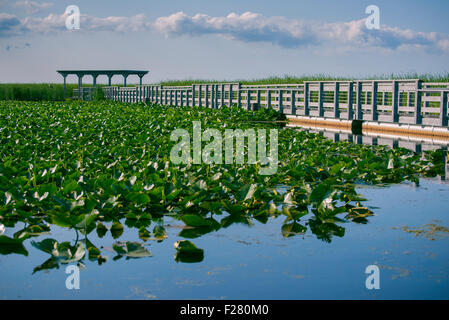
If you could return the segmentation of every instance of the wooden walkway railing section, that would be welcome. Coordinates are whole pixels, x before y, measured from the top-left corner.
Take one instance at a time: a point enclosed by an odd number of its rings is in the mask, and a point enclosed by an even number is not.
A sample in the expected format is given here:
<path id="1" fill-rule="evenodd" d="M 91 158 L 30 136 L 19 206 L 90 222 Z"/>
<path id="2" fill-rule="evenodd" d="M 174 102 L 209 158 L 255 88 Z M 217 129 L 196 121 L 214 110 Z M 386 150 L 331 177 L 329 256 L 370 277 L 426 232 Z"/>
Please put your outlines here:
<path id="1" fill-rule="evenodd" d="M 345 81 L 312 81 L 301 84 L 263 85 L 244 85 L 237 83 L 210 83 L 181 86 L 144 85 L 133 87 L 104 87 L 103 91 L 106 98 L 112 100 L 133 103 L 146 101 L 175 106 L 202 106 L 212 108 L 218 108 L 224 105 L 236 105 L 250 110 L 257 107 L 272 108 L 289 115 L 332 118 L 350 120 L 360 120 L 407 124 L 417 124 L 448 127 L 448 105 L 449 83 L 425 83 L 417 79 L 410 80 L 367 80 Z"/>

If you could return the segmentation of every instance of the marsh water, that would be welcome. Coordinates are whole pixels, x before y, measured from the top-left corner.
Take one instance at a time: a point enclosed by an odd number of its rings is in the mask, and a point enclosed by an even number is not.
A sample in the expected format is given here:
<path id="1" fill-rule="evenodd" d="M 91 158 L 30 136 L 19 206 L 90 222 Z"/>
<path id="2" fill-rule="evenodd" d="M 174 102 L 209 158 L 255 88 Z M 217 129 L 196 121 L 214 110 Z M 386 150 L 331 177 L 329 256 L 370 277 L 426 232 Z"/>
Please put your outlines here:
<path id="1" fill-rule="evenodd" d="M 270 219 L 265 224 L 255 220 L 234 221 L 225 228 L 190 239 L 198 247 L 204 250 L 204 257 L 199 261 L 191 263 L 176 261 L 174 243 L 182 238 L 183 223 L 169 218 L 159 222 L 167 231 L 167 239 L 141 241 L 137 229 L 125 227 L 119 238 L 108 232 L 101 238 L 93 231 L 87 238 L 75 231 L 52 226 L 49 234 L 25 240 L 24 244 L 27 254 L 0 255 L 0 299 L 449 299 L 449 184 L 445 177 L 433 179 L 421 179 L 419 185 L 409 182 L 397 185 L 378 187 L 359 186 L 358 191 L 368 200 L 363 203 L 375 213 L 364 223 L 330 223 L 326 226 L 315 226 L 309 216 L 303 217 L 305 233 L 288 234 L 282 229 L 285 220 L 281 217 Z M 99 249 L 106 260 L 101 263 L 84 258 L 77 264 L 80 268 L 80 288 L 71 290 L 66 288 L 66 267 L 72 264 L 48 263 L 49 254 L 32 246 L 31 241 L 38 242 L 49 238 L 73 244 L 91 242 Z M 143 243 L 153 256 L 137 258 L 117 258 L 117 253 L 111 248 L 116 241 L 133 241 Z M 371 265 L 379 266 L 380 289 L 367 289 L 365 268 Z M 10 237 L 25 226 L 19 222 L 14 228 L 6 228 L 3 234 Z M 443 146 L 432 144 L 437 148 Z"/>

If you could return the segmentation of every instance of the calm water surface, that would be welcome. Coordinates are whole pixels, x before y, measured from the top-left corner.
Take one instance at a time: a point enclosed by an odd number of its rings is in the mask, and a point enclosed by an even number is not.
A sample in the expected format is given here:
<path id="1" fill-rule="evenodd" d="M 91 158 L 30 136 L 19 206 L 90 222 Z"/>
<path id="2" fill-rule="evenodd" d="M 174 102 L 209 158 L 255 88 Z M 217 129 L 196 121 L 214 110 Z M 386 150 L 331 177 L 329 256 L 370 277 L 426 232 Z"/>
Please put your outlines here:
<path id="1" fill-rule="evenodd" d="M 179 236 L 181 221 L 164 220 L 169 237 L 161 242 L 148 240 L 145 244 L 154 256 L 137 259 L 122 259 L 114 261 L 115 253 L 110 247 L 118 240 L 140 241 L 137 229 L 126 229 L 119 239 L 113 239 L 109 232 L 102 238 L 98 238 L 94 230 L 88 237 L 109 259 L 101 265 L 83 258 L 84 269 L 80 273 L 80 290 L 68 290 L 65 285 L 67 275 L 65 271 L 67 265 L 61 264 L 58 269 L 42 270 L 33 274 L 33 269 L 46 261 L 50 255 L 31 246 L 30 239 L 23 242 L 29 256 L 14 254 L 0 256 L 0 299 L 261 299 L 449 299 L 449 234 L 445 228 L 449 228 L 449 185 L 429 180 L 422 180 L 419 187 L 409 183 L 379 188 L 361 187 L 357 190 L 369 200 L 364 203 L 376 213 L 364 224 L 348 223 L 338 224 L 345 229 L 343 237 L 331 236 L 330 241 L 321 240 L 308 228 L 305 234 L 286 238 L 282 236 L 281 227 L 284 221 L 282 217 L 270 220 L 265 224 L 255 221 L 252 226 L 237 223 L 195 239 L 190 240 L 204 250 L 204 260 L 198 263 L 177 263 L 174 258 L 174 242 L 183 238 Z M 38 241 L 48 238 L 75 243 L 77 235 L 74 231 L 52 226 L 50 235 L 42 235 L 31 240 Z M 373 264 L 380 266 L 380 290 L 368 290 L 365 286 L 365 267 Z M 5 235 L 12 237 L 13 233 L 23 226 L 19 222 L 16 229 L 6 228 Z M 406 231 L 417 230 L 428 231 L 433 229 L 439 232 L 423 232 L 419 234 Z"/>

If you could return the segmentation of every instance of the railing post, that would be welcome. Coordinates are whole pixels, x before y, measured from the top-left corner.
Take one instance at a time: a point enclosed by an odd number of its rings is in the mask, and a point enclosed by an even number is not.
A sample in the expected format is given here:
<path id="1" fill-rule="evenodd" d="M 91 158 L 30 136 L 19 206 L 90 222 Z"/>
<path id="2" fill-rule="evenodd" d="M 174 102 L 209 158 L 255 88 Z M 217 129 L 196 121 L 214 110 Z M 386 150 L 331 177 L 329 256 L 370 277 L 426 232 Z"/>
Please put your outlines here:
<path id="1" fill-rule="evenodd" d="M 348 105 L 347 107 L 348 111 L 347 118 L 348 120 L 352 120 L 353 118 L 353 82 L 351 81 L 349 82 L 348 83 L 348 97 L 347 95 Z"/>
<path id="2" fill-rule="evenodd" d="M 291 91 L 291 113 L 292 115 L 296 115 L 296 105 L 295 98 L 296 100 L 295 93 L 294 89 L 293 88 Z"/>
<path id="3" fill-rule="evenodd" d="M 396 123 L 399 119 L 398 106 L 398 84 L 396 80 L 393 80 L 392 97 L 392 122 Z"/>
<path id="4" fill-rule="evenodd" d="M 238 107 L 241 108 L 241 85 L 239 82 L 238 87 Z"/>
<path id="5" fill-rule="evenodd" d="M 267 108 L 272 108 L 271 101 L 271 90 L 269 89 L 267 89 Z"/>
<path id="6" fill-rule="evenodd" d="M 205 107 L 208 108 L 209 108 L 209 96 L 208 98 L 209 92 L 209 85 L 206 85 L 205 90 Z"/>
<path id="7" fill-rule="evenodd" d="M 282 90 L 278 90 L 279 100 L 279 110 L 277 110 L 281 113 L 283 113 L 284 109 L 283 111 L 283 92 Z"/>
<path id="8" fill-rule="evenodd" d="M 363 120 L 362 107 L 362 100 L 361 102 L 362 96 L 362 83 L 359 81 L 357 81 L 357 92 L 356 111 L 356 115 L 355 119 L 358 120 Z"/>
<path id="9" fill-rule="evenodd" d="M 323 117 L 324 116 L 323 99 L 322 94 L 323 96 L 323 83 L 321 82 L 319 82 L 318 100 L 318 113 L 319 117 Z"/>
<path id="10" fill-rule="evenodd" d="M 232 84 L 230 84 L 229 87 L 229 107 L 232 107 L 233 95 Z"/>
<path id="11" fill-rule="evenodd" d="M 247 110 L 251 110 L 251 92 L 248 88 L 247 91 L 247 101 L 246 105 L 247 103 L 246 108 Z"/>
<path id="12" fill-rule="evenodd" d="M 339 118 L 340 115 L 339 110 L 339 83 L 337 82 L 335 82 L 334 97 L 334 105 L 333 114 L 334 118 Z"/>
<path id="13" fill-rule="evenodd" d="M 215 85 L 211 85 L 211 109 L 214 109 L 215 107 L 215 103 L 216 101 L 215 96 L 216 92 L 215 89 Z"/>
<path id="14" fill-rule="evenodd" d="M 304 115 L 309 116 L 310 112 L 309 105 L 309 84 L 306 82 L 304 82 Z"/>
<path id="15" fill-rule="evenodd" d="M 224 106 L 225 90 L 225 86 L 223 83 L 221 86 L 221 106 L 219 107 L 223 107 Z"/>
<path id="16" fill-rule="evenodd" d="M 193 83 L 192 88 L 192 106 L 195 106 L 195 94 L 196 94 L 195 90 L 195 86 Z"/>
<path id="17" fill-rule="evenodd" d="M 202 85 L 199 85 L 198 94 L 198 104 L 200 108 L 202 105 Z"/>
<path id="18" fill-rule="evenodd" d="M 442 90 L 441 92 L 440 105 L 440 112 L 439 121 L 441 126 L 447 126 L 448 124 L 447 114 L 448 108 L 447 109 L 448 98 L 447 96 L 448 92 Z"/>
<path id="19" fill-rule="evenodd" d="M 376 81 L 372 81 L 372 102 L 371 115 L 371 119 L 372 121 L 376 121 L 378 120 L 377 103 L 378 83 Z"/>
<path id="20" fill-rule="evenodd" d="M 422 86 L 422 81 L 417 79 L 416 86 L 414 106 L 414 120 L 415 124 L 420 124 L 422 123 L 421 106 L 422 102 L 421 101 L 421 94 L 420 90 Z"/>
<path id="21" fill-rule="evenodd" d="M 260 108 L 261 100 L 261 96 L 260 89 L 258 89 L 257 92 L 257 107 Z"/>
<path id="22" fill-rule="evenodd" d="M 219 86 L 217 83 L 215 86 L 215 107 L 217 110 L 219 106 L 218 105 L 218 95 L 219 89 L 218 91 Z"/>

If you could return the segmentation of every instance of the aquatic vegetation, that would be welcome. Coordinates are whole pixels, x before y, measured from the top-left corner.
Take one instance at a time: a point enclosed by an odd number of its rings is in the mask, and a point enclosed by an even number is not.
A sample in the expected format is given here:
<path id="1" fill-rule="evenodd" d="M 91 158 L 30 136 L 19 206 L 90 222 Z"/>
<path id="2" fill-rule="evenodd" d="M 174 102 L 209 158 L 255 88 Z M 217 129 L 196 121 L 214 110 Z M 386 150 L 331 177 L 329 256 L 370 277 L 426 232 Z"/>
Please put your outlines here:
<path id="1" fill-rule="evenodd" d="M 431 223 L 433 224 L 427 224 L 421 227 L 413 228 L 414 227 L 403 226 L 400 228 L 396 228 L 408 233 L 414 234 L 416 238 L 417 237 L 422 236 L 429 240 L 436 240 L 436 239 L 449 236 L 449 228 L 435 224 Z"/>
<path id="2" fill-rule="evenodd" d="M 54 268 L 60 263 L 79 262 L 86 258 L 102 263 L 106 261 L 100 250 L 86 238 L 95 230 L 99 239 L 109 232 L 115 240 L 121 238 L 125 228 L 135 229 L 143 243 L 119 241 L 112 245 L 117 258 L 146 258 L 152 255 L 145 247 L 147 241 L 167 241 L 164 217 L 176 219 L 185 226 L 179 231 L 179 237 L 193 239 L 236 223 L 250 225 L 255 221 L 266 224 L 270 216 L 285 219 L 281 232 L 286 238 L 310 232 L 323 241 L 330 242 L 334 236 L 341 237 L 345 234 L 344 222 L 366 223 L 373 212 L 362 204 L 364 197 L 356 192 L 356 186 L 361 184 L 378 185 L 401 182 L 407 180 L 419 183 L 419 176 L 436 176 L 444 169 L 444 151 L 428 151 L 421 155 L 402 148 L 392 149 L 381 146 L 354 145 L 348 142 L 334 143 L 320 135 L 283 127 L 284 116 L 272 110 L 264 109 L 254 112 L 236 108 L 209 109 L 197 107 L 171 107 L 141 104 L 126 104 L 107 101 L 89 102 L 30 102 L 0 101 L 0 223 L 7 229 L 17 227 L 18 222 L 24 223 L 25 227 L 12 236 L 0 235 L 0 254 L 28 254 L 23 242 L 31 238 L 51 233 L 51 225 L 72 229 L 86 237 L 74 245 L 50 239 L 31 243 L 34 247 L 51 255 L 50 260 L 37 269 Z M 192 121 L 201 121 L 202 128 L 215 128 L 221 132 L 226 129 L 279 128 L 279 166 L 277 174 L 269 176 L 259 175 L 259 164 L 173 164 L 170 160 L 170 151 L 175 142 L 169 140 L 172 130 L 182 128 L 192 132 Z M 177 242 L 175 260 L 183 262 L 195 262 L 203 260 L 205 254 L 190 241 Z"/>

